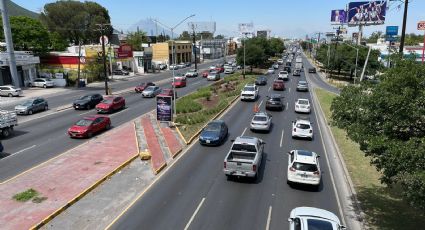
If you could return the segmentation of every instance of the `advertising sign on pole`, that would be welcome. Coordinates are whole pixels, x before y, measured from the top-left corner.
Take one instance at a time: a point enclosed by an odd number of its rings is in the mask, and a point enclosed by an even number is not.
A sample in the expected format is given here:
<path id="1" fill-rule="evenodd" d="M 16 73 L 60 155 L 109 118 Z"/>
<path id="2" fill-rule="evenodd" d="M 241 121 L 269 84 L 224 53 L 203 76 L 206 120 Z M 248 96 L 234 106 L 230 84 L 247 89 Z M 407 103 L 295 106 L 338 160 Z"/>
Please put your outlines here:
<path id="1" fill-rule="evenodd" d="M 102 44 L 103 40 L 104 40 L 106 46 L 109 42 L 108 37 L 105 35 L 103 35 L 103 39 L 102 40 L 102 35 L 99 39 L 100 44 Z"/>
<path id="2" fill-rule="evenodd" d="M 386 1 L 365 1 L 361 2 L 350 2 L 348 6 L 348 13 L 347 11 L 348 19 L 347 21 L 349 26 L 370 25 L 377 25 L 384 24 L 385 20 L 386 12 Z"/>
<path id="3" fill-rule="evenodd" d="M 388 26 L 387 25 L 386 30 L 385 40 L 391 42 L 397 41 L 398 37 L 397 39 L 398 31 L 398 26 Z"/>
<path id="4" fill-rule="evenodd" d="M 422 21 L 418 22 L 417 28 L 418 30 L 422 30 L 425 31 L 425 26 L 425 21 Z M 422 64 L 424 63 L 425 59 L 425 32 L 424 33 L 424 40 L 422 56 Z"/>
<path id="5" fill-rule="evenodd" d="M 346 15 L 346 11 L 344 10 L 332 10 L 331 13 L 331 24 L 344 24 L 348 21 L 345 20 L 347 19 Z"/>
<path id="6" fill-rule="evenodd" d="M 172 97 L 170 96 L 157 96 L 157 110 L 156 108 L 157 116 L 157 121 L 164 122 L 171 122 L 172 120 L 172 116 L 173 112 L 172 107 Z"/>

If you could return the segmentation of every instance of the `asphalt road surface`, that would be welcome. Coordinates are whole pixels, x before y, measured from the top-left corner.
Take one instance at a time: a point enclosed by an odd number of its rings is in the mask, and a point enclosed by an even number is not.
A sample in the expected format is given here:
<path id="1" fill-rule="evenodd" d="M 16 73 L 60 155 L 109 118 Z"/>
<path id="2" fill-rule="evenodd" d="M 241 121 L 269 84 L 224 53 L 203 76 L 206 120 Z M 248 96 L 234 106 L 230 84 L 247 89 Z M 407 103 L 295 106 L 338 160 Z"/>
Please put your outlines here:
<path id="1" fill-rule="evenodd" d="M 316 108 L 308 115 L 299 115 L 294 112 L 294 103 L 297 98 L 307 98 L 311 101 L 311 96 L 309 92 L 296 92 L 296 85 L 298 80 L 305 80 L 305 72 L 299 77 L 290 76 L 290 80 L 285 82 L 286 90 L 280 93 L 285 97 L 283 101 L 289 105 L 281 112 L 269 112 L 273 117 L 272 131 L 268 133 L 254 133 L 249 130 L 249 124 L 253 115 L 254 102 L 239 102 L 227 113 L 221 118 L 229 125 L 229 139 L 220 147 L 205 147 L 196 143 L 170 168 L 128 209 L 111 225 L 110 229 L 288 229 L 288 218 L 291 210 L 296 207 L 303 206 L 310 206 L 326 209 L 338 215 L 337 197 L 331 181 L 325 153 L 316 120 Z M 240 135 L 257 136 L 266 142 L 262 165 L 258 180 L 254 182 L 250 180 L 228 180 L 222 171 L 224 158 L 231 145 L 230 140 Z M 322 173 L 322 182 L 318 191 L 306 186 L 296 186 L 290 187 L 286 182 L 287 177 L 288 151 L 294 149 L 302 149 L 314 151 L 321 156 L 320 161 Z M 295 140 L 291 138 L 291 122 L 300 116 L 309 117 L 313 124 L 315 137 L 312 141 L 304 140 Z M 266 95 L 274 93 L 271 88 L 273 79 L 277 77 L 277 73 L 268 76 L 268 84 L 260 87 L 260 97 L 256 102 L 261 104 L 260 108 L 264 111 Z"/>
<path id="2" fill-rule="evenodd" d="M 0 181 L 4 181 L 26 170 L 58 155 L 87 141 L 86 139 L 70 139 L 66 133 L 68 128 L 74 123 L 85 116 L 89 115 L 96 114 L 96 110 L 80 110 L 68 109 L 68 110 L 57 112 L 43 112 L 29 116 L 24 116 L 27 121 L 18 125 L 15 129 L 14 135 L 2 140 L 5 150 L 1 153 L 0 166 Z M 126 98 L 126 108 L 109 115 L 112 121 L 112 128 L 118 126 L 152 110 L 155 109 L 156 102 L 155 98 L 142 98 L 141 94 L 138 94 L 133 91 L 121 94 Z M 171 88 L 171 70 L 157 75 L 142 77 L 137 77 L 127 81 L 116 82 L 113 86 L 116 91 L 125 89 L 136 86 L 139 82 L 152 81 L 154 82 L 163 81 L 159 86 L 163 88 Z M 49 102 L 50 108 L 70 104 L 76 99 L 90 92 L 94 92 L 103 94 L 103 89 L 72 90 L 64 96 L 53 96 L 46 97 Z M 177 95 L 182 96 L 191 92 L 202 86 L 213 83 L 200 76 L 196 78 L 188 78 L 188 82 L 187 87 L 177 89 Z M 198 65 L 198 70 L 206 69 L 209 65 L 214 65 L 223 60 L 215 60 L 215 61 Z M 180 71 L 184 72 L 190 68 L 187 68 Z"/>

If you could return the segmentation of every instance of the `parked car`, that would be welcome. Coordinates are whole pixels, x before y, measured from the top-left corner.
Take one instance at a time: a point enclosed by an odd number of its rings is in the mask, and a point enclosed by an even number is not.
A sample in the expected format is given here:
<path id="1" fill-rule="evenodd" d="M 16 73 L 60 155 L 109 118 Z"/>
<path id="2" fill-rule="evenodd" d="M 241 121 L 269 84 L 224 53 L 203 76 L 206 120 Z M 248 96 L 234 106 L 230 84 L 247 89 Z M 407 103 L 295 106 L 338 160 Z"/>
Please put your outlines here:
<path id="1" fill-rule="evenodd" d="M 313 129 L 311 121 L 308 121 L 310 120 L 300 118 L 295 121 L 292 122 L 292 138 L 305 138 L 311 140 L 313 139 Z"/>
<path id="2" fill-rule="evenodd" d="M 308 72 L 311 73 L 316 73 L 316 68 L 312 67 L 313 68 L 309 68 Z"/>
<path id="3" fill-rule="evenodd" d="M 142 96 L 145 97 L 154 97 L 161 93 L 161 88 L 157 86 L 151 86 L 147 87 L 142 93 Z"/>
<path id="4" fill-rule="evenodd" d="M 164 70 L 168 67 L 166 66 L 168 65 L 164 64 L 160 63 L 162 64 L 157 65 L 160 70 Z"/>
<path id="5" fill-rule="evenodd" d="M 263 153 L 265 142 L 257 137 L 244 136 L 240 136 L 233 140 L 232 139 L 233 144 L 224 159 L 224 163 L 223 170 L 226 176 L 230 179 L 230 177 L 247 177 L 252 178 L 255 180 L 257 179 L 261 165 Z"/>
<path id="6" fill-rule="evenodd" d="M 169 70 L 175 70 L 179 69 L 179 66 L 174 64 L 173 64 L 169 66 Z"/>
<path id="7" fill-rule="evenodd" d="M 318 229 L 341 230 L 347 229 L 342 225 L 340 221 L 336 215 L 326 210 L 312 207 L 298 207 L 293 209 L 290 213 L 290 217 L 288 218 L 289 224 L 289 230 L 301 230 Z"/>
<path id="8" fill-rule="evenodd" d="M 102 101 L 98 104 L 97 104 L 95 108 L 98 113 L 111 113 L 120 109 L 124 109 L 126 103 L 124 97 L 120 96 L 105 96 Z"/>
<path id="9" fill-rule="evenodd" d="M 265 105 L 266 110 L 278 110 L 282 111 L 284 108 L 283 102 L 282 100 L 283 96 L 279 94 L 271 94 L 271 95 L 267 97 L 266 106 Z"/>
<path id="10" fill-rule="evenodd" d="M 286 88 L 285 87 L 283 80 L 276 79 L 275 81 L 274 79 L 273 86 L 273 90 L 277 90 L 282 91 Z"/>
<path id="11" fill-rule="evenodd" d="M 216 72 L 219 73 L 223 73 L 225 71 L 224 67 L 220 66 L 217 66 L 215 69 Z"/>
<path id="12" fill-rule="evenodd" d="M 307 99 L 297 99 L 297 101 L 295 103 L 295 112 L 302 113 L 310 113 L 311 110 L 309 100 Z"/>
<path id="13" fill-rule="evenodd" d="M 9 96 L 7 97 L 19 96 L 23 93 L 22 92 L 21 88 L 15 88 L 14 86 L 8 85 L 2 85 L 4 86 L 0 86 L 0 96 Z"/>
<path id="14" fill-rule="evenodd" d="M 173 100 L 174 98 L 174 93 L 173 89 L 166 88 L 162 89 L 161 93 L 156 96 L 171 96 Z M 177 93 L 176 96 L 177 98 Z"/>
<path id="15" fill-rule="evenodd" d="M 92 115 L 94 116 L 89 116 L 85 117 L 77 122 L 68 129 L 68 135 L 72 138 L 91 138 L 93 135 L 102 131 L 110 129 L 111 124 L 111 120 L 108 116 L 100 115 Z"/>
<path id="16" fill-rule="evenodd" d="M 186 72 L 185 76 L 188 77 L 198 77 L 198 73 L 196 69 L 190 69 L 190 70 Z"/>
<path id="17" fill-rule="evenodd" d="M 275 71 L 274 68 L 269 68 L 267 71 L 268 74 L 274 74 Z"/>
<path id="18" fill-rule="evenodd" d="M 267 85 L 267 78 L 264 76 L 258 76 L 255 81 L 255 85 Z"/>
<path id="19" fill-rule="evenodd" d="M 144 89 L 150 86 L 155 86 L 155 83 L 151 82 L 144 82 L 140 83 L 137 87 L 136 85 L 135 90 L 136 93 L 140 93 L 144 91 L 142 90 L 146 90 Z"/>
<path id="20" fill-rule="evenodd" d="M 23 102 L 23 103 L 20 104 L 15 106 L 15 112 L 19 115 L 31 115 L 35 112 L 44 111 L 48 110 L 48 101 L 43 98 L 34 98 L 36 99 L 31 99 Z"/>
<path id="21" fill-rule="evenodd" d="M 272 120 L 272 116 L 267 113 L 263 112 L 257 112 L 259 113 L 255 113 L 251 121 L 250 125 L 250 129 L 253 131 L 265 131 L 269 132 L 271 129 Z"/>
<path id="22" fill-rule="evenodd" d="M 87 94 L 74 101 L 73 104 L 74 109 L 86 109 L 88 110 L 95 107 L 98 103 L 100 103 L 103 99 L 102 95 L 98 94 Z"/>
<path id="23" fill-rule="evenodd" d="M 117 69 L 113 71 L 113 75 L 129 75 L 129 72 L 127 70 L 121 69 Z"/>
<path id="24" fill-rule="evenodd" d="M 210 71 L 206 71 L 202 72 L 202 77 L 205 78 L 207 77 Z"/>
<path id="25" fill-rule="evenodd" d="M 248 100 L 256 101 L 255 100 L 257 99 L 258 95 L 258 87 L 254 84 L 246 84 L 242 90 L 240 98 L 241 101 Z"/>
<path id="26" fill-rule="evenodd" d="M 189 67 L 193 64 L 190 62 L 186 62 L 185 65 L 187 67 Z"/>
<path id="27" fill-rule="evenodd" d="M 289 155 L 288 159 L 287 182 L 290 186 L 292 183 L 296 183 L 312 185 L 318 187 L 320 184 L 321 178 L 321 174 L 320 165 L 318 160 L 319 156 L 314 152 L 303 150 L 293 150 L 288 153 Z"/>
<path id="28" fill-rule="evenodd" d="M 214 120 L 210 122 L 209 122 L 205 128 L 203 128 L 200 134 L 199 139 L 199 143 L 202 145 L 218 145 L 222 144 L 225 140 L 228 134 L 228 128 L 226 124 L 223 120 Z"/>
<path id="29" fill-rule="evenodd" d="M 308 83 L 305 81 L 298 81 L 297 88 L 296 86 L 296 91 L 308 91 Z"/>
<path id="30" fill-rule="evenodd" d="M 171 84 L 175 86 L 174 87 L 178 88 L 182 87 L 186 87 L 186 83 L 187 83 L 185 78 L 175 77 L 174 80 L 175 81 Z"/>
<path id="31" fill-rule="evenodd" d="M 35 79 L 32 83 L 29 83 L 29 86 L 32 87 L 41 87 L 45 88 L 50 87 L 54 87 L 54 82 L 49 79 L 45 78 L 39 78 Z"/>
<path id="32" fill-rule="evenodd" d="M 208 81 L 215 81 L 220 79 L 220 76 L 218 72 L 214 71 L 210 72 L 209 71 L 207 78 Z"/>

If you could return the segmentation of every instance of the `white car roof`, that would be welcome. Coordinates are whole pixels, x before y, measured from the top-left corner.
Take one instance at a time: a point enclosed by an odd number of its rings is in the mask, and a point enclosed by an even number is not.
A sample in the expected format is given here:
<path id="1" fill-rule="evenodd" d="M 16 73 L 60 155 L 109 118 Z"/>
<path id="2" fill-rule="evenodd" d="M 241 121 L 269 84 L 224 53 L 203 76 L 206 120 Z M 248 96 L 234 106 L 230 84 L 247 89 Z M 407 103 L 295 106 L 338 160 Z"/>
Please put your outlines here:
<path id="1" fill-rule="evenodd" d="M 268 117 L 268 114 L 264 112 L 258 112 L 254 114 L 254 118 L 256 116 L 261 116 Z"/>
<path id="2" fill-rule="evenodd" d="M 306 124 L 311 125 L 311 121 L 303 119 L 297 119 L 296 122 L 298 124 Z"/>
<path id="3" fill-rule="evenodd" d="M 314 152 L 303 150 L 295 150 L 295 161 L 297 162 L 311 164 L 316 164 L 317 162 L 317 154 Z"/>
<path id="4" fill-rule="evenodd" d="M 333 213 L 326 210 L 313 207 L 296 207 L 298 208 L 294 208 L 291 212 L 291 218 L 299 217 L 304 218 L 312 217 L 315 218 L 321 218 L 329 220 L 335 222 L 339 225 L 340 225 L 340 222 L 337 216 Z"/>

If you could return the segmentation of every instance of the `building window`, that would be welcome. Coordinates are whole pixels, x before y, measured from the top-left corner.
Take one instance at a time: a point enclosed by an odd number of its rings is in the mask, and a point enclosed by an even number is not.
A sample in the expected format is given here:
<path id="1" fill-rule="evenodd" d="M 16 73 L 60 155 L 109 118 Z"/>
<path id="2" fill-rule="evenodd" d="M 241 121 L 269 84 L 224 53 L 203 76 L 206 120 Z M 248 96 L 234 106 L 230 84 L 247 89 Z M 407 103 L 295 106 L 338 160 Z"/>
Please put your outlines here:
<path id="1" fill-rule="evenodd" d="M 173 49 L 171 48 L 173 47 L 169 46 L 169 50 Z"/>
<path id="2" fill-rule="evenodd" d="M 180 46 L 177 46 L 178 49 L 180 49 Z"/>

